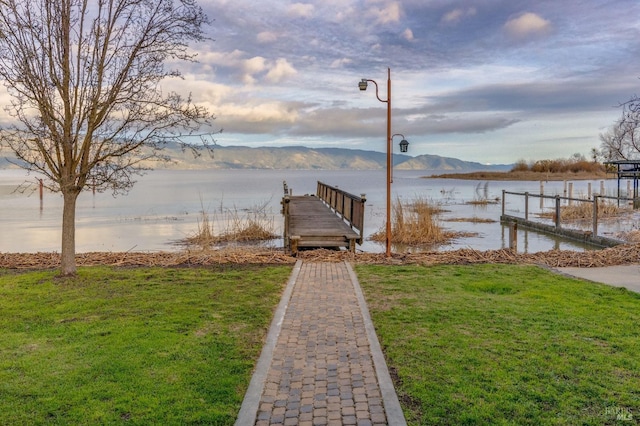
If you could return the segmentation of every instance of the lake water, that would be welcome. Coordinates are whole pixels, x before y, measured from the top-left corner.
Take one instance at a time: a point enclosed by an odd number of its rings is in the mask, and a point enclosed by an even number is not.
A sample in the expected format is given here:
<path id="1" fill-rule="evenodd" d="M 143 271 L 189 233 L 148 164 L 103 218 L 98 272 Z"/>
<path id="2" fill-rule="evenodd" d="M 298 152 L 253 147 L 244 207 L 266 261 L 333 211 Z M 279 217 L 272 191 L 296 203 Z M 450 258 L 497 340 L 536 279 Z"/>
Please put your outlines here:
<path id="1" fill-rule="evenodd" d="M 206 170 L 188 171 L 158 170 L 141 177 L 128 195 L 114 197 L 109 193 L 82 193 L 77 206 L 76 252 L 105 251 L 155 251 L 178 250 L 172 242 L 196 234 L 203 209 L 214 221 L 222 211 L 244 212 L 262 206 L 273 219 L 275 233 L 281 234 L 283 221 L 280 211 L 284 180 L 296 195 L 315 193 L 318 180 L 356 194 L 366 194 L 365 236 L 369 236 L 382 227 L 386 216 L 386 171 Z M 502 190 L 539 193 L 540 182 L 471 181 L 446 179 L 424 179 L 425 171 L 394 171 L 393 199 L 409 200 L 419 197 L 442 205 L 446 212 L 441 215 L 441 225 L 451 230 L 475 233 L 473 237 L 459 239 L 439 248 L 445 250 L 470 247 L 479 250 L 496 249 L 508 247 L 508 232 L 499 222 L 501 203 L 475 206 L 467 202 L 480 199 L 500 199 Z M 27 178 L 22 170 L 0 170 L 0 252 L 17 252 L 60 251 L 60 236 L 62 200 L 60 195 L 46 192 L 41 207 L 37 191 L 29 196 L 12 191 L 25 180 L 36 181 L 33 176 Z M 520 230 L 518 236 L 519 252 L 533 252 L 560 249 L 583 250 L 582 246 L 530 231 Z M 545 195 L 562 194 L 563 182 L 547 182 L 545 186 Z M 384 244 L 367 241 L 357 249 L 369 252 L 384 252 Z M 491 218 L 495 223 L 449 222 L 453 218 Z M 574 193 L 586 193 L 587 183 L 579 180 L 575 185 Z M 522 208 L 516 200 L 508 202 L 508 210 L 518 211 Z M 608 180 L 604 182 L 609 193 L 615 190 L 616 180 Z M 268 244 L 282 247 L 282 240 L 278 239 Z M 592 186 L 599 189 L 600 181 L 593 181 Z"/>

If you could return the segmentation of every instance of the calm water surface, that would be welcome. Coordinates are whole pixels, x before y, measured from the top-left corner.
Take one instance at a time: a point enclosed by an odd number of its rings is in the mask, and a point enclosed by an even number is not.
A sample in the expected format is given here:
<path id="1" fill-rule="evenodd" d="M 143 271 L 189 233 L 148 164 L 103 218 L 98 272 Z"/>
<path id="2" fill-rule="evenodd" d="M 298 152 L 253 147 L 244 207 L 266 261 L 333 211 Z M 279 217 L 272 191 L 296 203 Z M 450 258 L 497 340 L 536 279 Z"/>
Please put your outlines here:
<path id="1" fill-rule="evenodd" d="M 220 212 L 231 211 L 240 214 L 264 206 L 273 221 L 275 233 L 282 234 L 281 202 L 284 180 L 296 195 L 315 193 L 318 180 L 356 194 L 366 194 L 365 236 L 382 228 L 386 215 L 386 171 L 211 170 L 183 171 L 157 170 L 140 177 L 129 195 L 113 197 L 110 193 L 94 194 L 87 192 L 80 195 L 77 208 L 76 248 L 78 252 L 101 251 L 156 251 L 177 249 L 173 242 L 195 234 L 204 210 L 214 222 L 225 216 Z M 540 182 L 471 181 L 444 179 L 424 179 L 425 171 L 395 171 L 392 189 L 394 198 L 409 200 L 420 197 L 442 205 L 446 211 L 441 217 L 441 225 L 451 230 L 475 233 L 475 237 L 463 238 L 439 248 L 445 250 L 470 247 L 478 250 L 497 249 L 508 246 L 508 232 L 499 222 L 501 203 L 478 206 L 470 205 L 469 201 L 482 199 L 499 200 L 503 190 L 539 193 Z M 0 252 L 18 252 L 59 251 L 62 204 L 60 195 L 46 192 L 41 206 L 37 192 L 29 196 L 12 191 L 25 180 L 36 181 L 33 176 L 26 176 L 21 170 L 0 170 Z M 518 237 L 519 251 L 528 252 L 544 251 L 554 248 L 580 250 L 585 248 L 570 242 L 563 242 L 538 233 L 520 230 Z M 545 195 L 563 194 L 563 182 L 547 182 L 545 186 Z M 384 245 L 368 241 L 358 249 L 370 252 L 384 252 Z M 453 218 L 491 218 L 495 223 L 448 222 Z M 587 193 L 587 181 L 574 182 L 574 194 Z M 523 209 L 519 201 L 508 199 L 507 210 L 517 212 Z M 613 180 L 606 180 L 607 191 L 613 191 L 617 182 Z M 271 245 L 282 246 L 282 239 L 273 241 Z M 599 189 L 600 181 L 593 181 L 592 186 Z"/>

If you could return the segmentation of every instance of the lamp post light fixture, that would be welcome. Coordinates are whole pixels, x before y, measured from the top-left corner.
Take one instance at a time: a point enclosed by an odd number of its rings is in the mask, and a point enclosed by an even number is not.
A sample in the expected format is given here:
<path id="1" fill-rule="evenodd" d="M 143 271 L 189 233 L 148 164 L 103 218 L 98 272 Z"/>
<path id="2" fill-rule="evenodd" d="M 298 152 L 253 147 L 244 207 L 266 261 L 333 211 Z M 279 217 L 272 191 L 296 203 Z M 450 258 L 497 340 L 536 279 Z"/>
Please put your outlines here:
<path id="1" fill-rule="evenodd" d="M 404 135 L 398 133 L 391 136 L 393 142 L 393 138 L 397 136 L 401 136 L 402 138 L 401 142 L 399 144 L 401 154 L 402 153 L 406 153 L 408 150 L 409 143 L 406 139 Z M 393 147 L 392 149 L 391 155 L 392 159 L 392 165 L 390 182 L 393 183 L 393 163 L 394 165 L 393 158 Z"/>
<path id="2" fill-rule="evenodd" d="M 387 96 L 386 100 L 380 97 L 378 84 L 375 80 L 367 79 L 362 79 L 358 84 L 360 91 L 366 91 L 369 82 L 374 83 L 376 90 L 376 96 L 379 101 L 387 104 L 387 136 L 386 140 L 387 158 L 386 164 L 387 176 L 387 180 L 386 217 L 386 256 L 391 257 L 391 203 L 392 163 L 392 141 L 393 137 L 391 133 L 391 85 L 390 68 L 388 68 L 387 91 Z M 406 152 L 409 144 L 403 135 L 397 134 L 404 139 L 400 142 L 401 152 Z"/>
<path id="3" fill-rule="evenodd" d="M 404 137 L 405 136 L 399 135 L 402 136 L 403 138 L 399 144 L 401 153 L 405 153 L 409 151 L 408 150 L 409 143 Z"/>

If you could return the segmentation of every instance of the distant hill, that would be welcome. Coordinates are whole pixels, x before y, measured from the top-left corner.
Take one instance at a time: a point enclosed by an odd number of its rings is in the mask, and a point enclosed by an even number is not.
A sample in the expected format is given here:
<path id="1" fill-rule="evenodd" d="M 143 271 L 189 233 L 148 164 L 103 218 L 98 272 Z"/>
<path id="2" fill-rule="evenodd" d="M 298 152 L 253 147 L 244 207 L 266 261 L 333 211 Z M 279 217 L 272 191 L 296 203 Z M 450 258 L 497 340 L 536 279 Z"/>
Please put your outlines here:
<path id="1" fill-rule="evenodd" d="M 311 170 L 315 169 L 332 170 L 344 169 L 359 170 L 384 169 L 386 165 L 386 153 L 371 151 L 340 148 L 309 148 L 300 146 L 292 147 L 265 147 L 253 148 L 241 146 L 215 146 L 212 156 L 207 153 L 196 159 L 192 158 L 192 154 L 188 152 L 182 153 L 179 149 L 173 153 L 166 152 L 177 163 L 169 167 L 190 168 L 236 169 L 302 169 Z M 393 157 L 394 167 L 398 170 L 422 170 L 438 172 L 505 171 L 511 169 L 512 165 L 486 165 L 476 162 L 469 162 L 453 158 L 430 155 L 422 155 L 414 157 L 403 154 L 394 153 Z"/>
<path id="2" fill-rule="evenodd" d="M 396 169 L 403 170 L 429 170 L 451 172 L 492 171 L 507 171 L 511 169 L 513 165 L 487 165 L 476 162 L 470 162 L 448 157 L 443 157 L 436 155 L 420 155 L 406 160 L 396 166 Z"/>
<path id="3" fill-rule="evenodd" d="M 262 147 L 254 148 L 242 146 L 215 146 L 212 153 L 202 152 L 200 156 L 194 156 L 190 150 L 184 150 L 177 145 L 169 145 L 163 152 L 171 159 L 171 163 L 150 163 L 149 167 L 158 168 L 183 169 L 267 169 L 334 170 L 342 169 L 361 170 L 384 169 L 386 165 L 386 153 L 371 151 L 340 148 L 309 148 L 301 146 L 289 147 Z M 393 153 L 394 167 L 398 170 L 421 170 L 437 172 L 505 171 L 510 169 L 512 165 L 487 165 L 434 155 L 422 155 L 414 157 L 403 154 Z M 16 167 L 7 162 L 6 157 L 15 159 L 8 150 L 0 151 L 0 168 Z"/>

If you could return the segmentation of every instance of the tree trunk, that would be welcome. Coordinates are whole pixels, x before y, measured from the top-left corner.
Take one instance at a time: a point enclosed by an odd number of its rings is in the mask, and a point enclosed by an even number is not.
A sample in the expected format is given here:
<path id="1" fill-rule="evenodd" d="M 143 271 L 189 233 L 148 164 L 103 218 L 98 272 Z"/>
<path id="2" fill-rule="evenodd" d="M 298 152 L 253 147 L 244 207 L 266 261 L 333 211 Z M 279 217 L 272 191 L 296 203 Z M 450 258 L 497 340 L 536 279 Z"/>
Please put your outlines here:
<path id="1" fill-rule="evenodd" d="M 62 231 L 61 266 L 61 276 L 68 276 L 75 275 L 76 271 L 75 252 L 75 224 L 76 204 L 79 191 L 67 190 L 63 192 L 63 210 Z"/>

